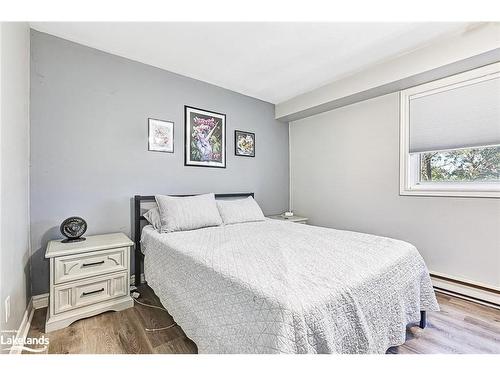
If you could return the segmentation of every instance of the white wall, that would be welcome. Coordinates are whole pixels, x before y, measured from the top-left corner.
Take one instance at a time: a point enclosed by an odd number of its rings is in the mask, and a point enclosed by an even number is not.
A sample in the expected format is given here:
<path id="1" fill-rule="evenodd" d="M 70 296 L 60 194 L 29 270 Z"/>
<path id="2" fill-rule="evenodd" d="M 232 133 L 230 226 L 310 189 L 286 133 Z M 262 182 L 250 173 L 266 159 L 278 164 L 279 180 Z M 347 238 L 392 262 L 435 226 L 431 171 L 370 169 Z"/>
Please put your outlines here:
<path id="1" fill-rule="evenodd" d="M 404 240 L 417 246 L 431 271 L 442 273 L 500 288 L 500 199 L 474 198 L 422 197 L 399 196 L 399 111 L 398 92 L 365 101 L 290 123 L 291 196 L 293 208 L 297 213 L 309 217 L 311 224 L 376 234 Z"/>
<path id="2" fill-rule="evenodd" d="M 1 329 L 17 329 L 22 319 L 30 294 L 29 271 L 29 144 L 29 60 L 30 53 L 29 28 L 27 23 L 0 23 L 0 41 L 0 119 L 0 214 L 0 267 L 0 313 Z M 4 301 L 9 294 L 11 302 L 11 318 L 5 323 Z"/>

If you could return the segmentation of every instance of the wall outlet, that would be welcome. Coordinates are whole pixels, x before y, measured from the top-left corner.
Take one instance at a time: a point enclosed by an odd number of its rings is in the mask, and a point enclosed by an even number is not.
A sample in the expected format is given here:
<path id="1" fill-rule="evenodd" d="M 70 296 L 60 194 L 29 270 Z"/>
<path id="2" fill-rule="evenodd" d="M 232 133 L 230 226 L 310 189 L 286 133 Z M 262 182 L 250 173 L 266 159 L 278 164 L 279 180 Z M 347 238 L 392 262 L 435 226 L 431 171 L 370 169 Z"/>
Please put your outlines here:
<path id="1" fill-rule="evenodd" d="M 5 322 L 7 323 L 10 317 L 10 296 L 7 296 L 5 300 Z"/>

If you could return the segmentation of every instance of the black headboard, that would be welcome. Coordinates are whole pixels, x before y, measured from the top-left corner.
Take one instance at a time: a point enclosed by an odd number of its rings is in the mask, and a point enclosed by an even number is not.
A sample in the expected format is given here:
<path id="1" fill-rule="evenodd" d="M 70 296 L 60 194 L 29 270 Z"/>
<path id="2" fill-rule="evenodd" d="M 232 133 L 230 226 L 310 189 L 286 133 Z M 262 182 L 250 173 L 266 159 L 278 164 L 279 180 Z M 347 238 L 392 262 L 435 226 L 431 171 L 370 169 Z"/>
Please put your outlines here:
<path id="1" fill-rule="evenodd" d="M 146 220 L 142 214 L 141 216 L 141 202 L 150 202 L 155 201 L 155 195 L 148 196 L 134 195 L 134 231 L 135 253 L 135 285 L 139 286 L 141 282 L 141 267 L 143 260 L 144 255 L 141 250 L 140 244 L 141 234 L 141 221 Z M 226 198 L 238 198 L 251 196 L 254 197 L 254 193 L 225 193 L 221 194 L 215 194 L 215 199 Z M 185 194 L 183 195 L 169 195 L 171 196 L 182 197 L 193 196 L 197 194 Z"/>

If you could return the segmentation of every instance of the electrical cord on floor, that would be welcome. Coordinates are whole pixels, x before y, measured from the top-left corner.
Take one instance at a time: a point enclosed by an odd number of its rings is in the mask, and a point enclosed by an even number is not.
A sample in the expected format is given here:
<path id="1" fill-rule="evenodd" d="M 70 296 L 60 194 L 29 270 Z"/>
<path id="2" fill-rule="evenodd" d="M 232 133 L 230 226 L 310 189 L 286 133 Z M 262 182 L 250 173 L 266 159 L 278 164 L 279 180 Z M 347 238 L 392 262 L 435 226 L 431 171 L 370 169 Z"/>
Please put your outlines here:
<path id="1" fill-rule="evenodd" d="M 164 308 L 160 306 L 151 305 L 143 302 L 140 302 L 137 297 L 139 296 L 139 292 L 132 292 L 131 295 L 134 301 L 139 304 L 144 306 L 161 310 L 166 312 L 168 311 Z M 174 323 L 170 325 L 165 327 L 157 328 L 145 328 L 145 331 L 150 332 L 155 332 L 169 329 L 177 325 L 178 324 Z"/>

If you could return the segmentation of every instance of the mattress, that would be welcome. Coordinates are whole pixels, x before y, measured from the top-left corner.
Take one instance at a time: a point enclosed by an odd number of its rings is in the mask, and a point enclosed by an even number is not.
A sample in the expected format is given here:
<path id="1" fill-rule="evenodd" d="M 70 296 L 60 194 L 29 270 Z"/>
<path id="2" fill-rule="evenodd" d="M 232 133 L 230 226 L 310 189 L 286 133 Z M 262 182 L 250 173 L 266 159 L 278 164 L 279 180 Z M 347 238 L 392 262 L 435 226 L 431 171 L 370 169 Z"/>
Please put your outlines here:
<path id="1" fill-rule="evenodd" d="M 142 234 L 142 249 L 145 254 L 144 267 L 146 280 L 188 337 L 196 343 L 200 353 L 385 353 L 388 347 L 404 344 L 407 324 L 420 321 L 420 310 L 433 311 L 439 310 L 426 265 L 414 246 L 406 242 L 384 237 L 273 220 L 245 223 L 180 232 L 160 234 L 149 225 L 144 228 Z"/>

